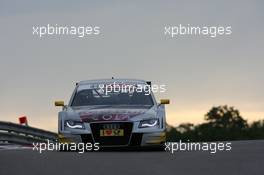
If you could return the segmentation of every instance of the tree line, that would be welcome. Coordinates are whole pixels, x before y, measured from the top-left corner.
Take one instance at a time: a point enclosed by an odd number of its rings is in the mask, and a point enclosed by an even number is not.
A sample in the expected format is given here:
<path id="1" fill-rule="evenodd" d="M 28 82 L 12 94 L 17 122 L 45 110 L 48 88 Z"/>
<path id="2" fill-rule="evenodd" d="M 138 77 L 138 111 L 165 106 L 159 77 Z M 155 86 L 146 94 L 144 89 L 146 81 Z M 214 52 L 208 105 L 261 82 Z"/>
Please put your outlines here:
<path id="1" fill-rule="evenodd" d="M 181 124 L 176 127 L 168 127 L 167 136 L 167 141 L 180 141 L 178 140 L 187 141 L 197 142 L 206 141 L 219 141 L 242 140 L 264 139 L 264 120 L 255 121 L 249 124 L 240 114 L 239 110 L 235 109 L 234 107 L 230 107 L 226 105 L 222 106 L 212 107 L 209 111 L 205 116 L 205 123 L 195 125 L 191 123 L 185 123 Z"/>

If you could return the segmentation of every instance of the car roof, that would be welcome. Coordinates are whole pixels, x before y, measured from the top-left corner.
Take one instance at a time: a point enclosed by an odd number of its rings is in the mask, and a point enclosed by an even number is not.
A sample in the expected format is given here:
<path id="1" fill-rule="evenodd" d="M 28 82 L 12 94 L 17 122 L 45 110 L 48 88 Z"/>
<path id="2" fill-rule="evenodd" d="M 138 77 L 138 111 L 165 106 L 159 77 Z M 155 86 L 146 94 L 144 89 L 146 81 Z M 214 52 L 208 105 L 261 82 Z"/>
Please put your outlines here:
<path id="1" fill-rule="evenodd" d="M 143 84 L 141 83 L 145 84 L 146 82 L 145 80 L 133 79 L 96 79 L 92 80 L 87 80 L 81 81 L 77 84 L 80 85 L 95 84 L 100 84 L 111 83 L 115 83 L 113 82 L 118 83 L 118 82 L 121 83 L 131 83 L 135 84 L 133 83 Z"/>

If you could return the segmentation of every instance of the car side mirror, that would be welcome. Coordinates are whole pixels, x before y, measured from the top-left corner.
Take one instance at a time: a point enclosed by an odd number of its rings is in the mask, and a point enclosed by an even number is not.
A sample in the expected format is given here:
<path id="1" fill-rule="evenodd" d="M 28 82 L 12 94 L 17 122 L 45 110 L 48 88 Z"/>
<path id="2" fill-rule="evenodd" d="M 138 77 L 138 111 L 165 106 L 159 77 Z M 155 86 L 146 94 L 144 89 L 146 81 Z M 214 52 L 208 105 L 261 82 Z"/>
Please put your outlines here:
<path id="1" fill-rule="evenodd" d="M 161 99 L 160 102 L 160 104 L 170 104 L 170 100 L 168 99 Z"/>
<path id="2" fill-rule="evenodd" d="M 64 101 L 55 101 L 54 105 L 55 103 L 55 106 L 62 106 L 63 108 L 64 104 Z"/>

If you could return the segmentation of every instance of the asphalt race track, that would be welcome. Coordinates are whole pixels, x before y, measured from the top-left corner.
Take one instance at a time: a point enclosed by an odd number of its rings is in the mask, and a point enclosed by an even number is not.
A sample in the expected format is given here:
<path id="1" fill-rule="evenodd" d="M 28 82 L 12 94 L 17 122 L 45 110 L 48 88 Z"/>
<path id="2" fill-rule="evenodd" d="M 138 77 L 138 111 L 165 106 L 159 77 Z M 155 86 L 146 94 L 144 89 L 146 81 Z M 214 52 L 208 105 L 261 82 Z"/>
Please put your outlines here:
<path id="1" fill-rule="evenodd" d="M 41 154 L 30 149 L 0 149 L 0 175 L 11 175 L 15 174 L 36 175 L 42 175 L 61 174 L 66 175 L 75 174 L 73 175 L 82 174 L 101 175 L 105 174 L 110 175 L 115 175 L 119 174 L 126 175 L 134 175 L 138 174 L 153 175 L 172 174 L 176 175 L 180 174 L 190 174 L 213 175 L 217 174 L 226 175 L 232 174 L 237 175 L 264 175 L 264 141 L 239 141 L 237 142 L 232 142 L 232 151 L 228 152 L 219 152 L 215 154 L 211 154 L 207 152 L 177 152 L 174 154 L 167 152 L 131 152 L 133 151 L 121 152 L 116 151 L 112 152 L 88 152 L 83 154 L 79 154 L 75 152 L 51 152 L 47 151 Z"/>

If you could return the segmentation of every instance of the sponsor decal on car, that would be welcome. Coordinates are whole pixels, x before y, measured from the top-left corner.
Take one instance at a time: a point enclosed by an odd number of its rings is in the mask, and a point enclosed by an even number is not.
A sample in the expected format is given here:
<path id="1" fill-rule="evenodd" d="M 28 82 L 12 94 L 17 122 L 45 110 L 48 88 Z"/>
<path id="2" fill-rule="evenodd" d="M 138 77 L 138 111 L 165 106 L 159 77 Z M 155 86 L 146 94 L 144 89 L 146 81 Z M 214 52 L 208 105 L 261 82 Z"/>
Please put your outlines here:
<path id="1" fill-rule="evenodd" d="M 103 121 L 127 121 L 133 117 L 143 114 L 147 110 L 139 110 L 135 111 L 132 112 L 130 111 L 122 112 L 118 111 L 112 112 L 114 111 L 95 112 L 80 112 L 79 114 L 82 121 L 85 122 Z"/>

